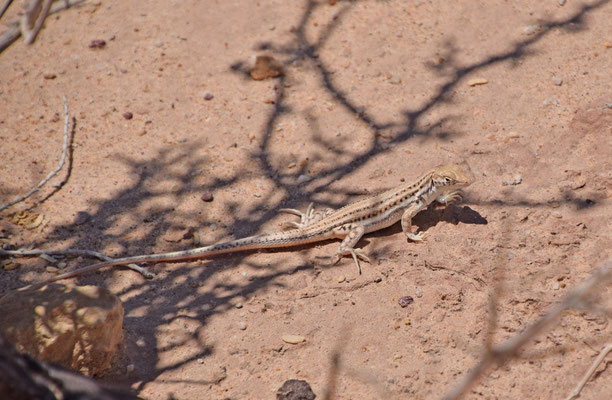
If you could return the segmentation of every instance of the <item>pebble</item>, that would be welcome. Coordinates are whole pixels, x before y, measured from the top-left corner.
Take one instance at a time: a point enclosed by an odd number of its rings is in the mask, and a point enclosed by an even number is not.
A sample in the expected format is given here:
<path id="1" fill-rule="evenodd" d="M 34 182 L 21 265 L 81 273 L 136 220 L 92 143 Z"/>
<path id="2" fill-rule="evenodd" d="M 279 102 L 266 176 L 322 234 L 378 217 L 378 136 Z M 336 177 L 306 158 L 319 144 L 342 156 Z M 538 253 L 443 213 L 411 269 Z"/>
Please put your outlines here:
<path id="1" fill-rule="evenodd" d="M 414 301 L 412 297 L 410 296 L 403 296 L 398 299 L 398 304 L 403 308 L 407 307 L 409 305 Z"/>
<path id="2" fill-rule="evenodd" d="M 21 267 L 21 264 L 19 263 L 13 262 L 9 262 L 3 265 L 3 269 L 6 271 L 10 271 L 15 270 Z"/>
<path id="3" fill-rule="evenodd" d="M 122 115 L 124 119 L 129 120 L 131 120 L 133 117 L 133 113 L 128 111 L 129 112 L 124 112 Z"/>
<path id="4" fill-rule="evenodd" d="M 104 40 L 100 39 L 95 39 L 91 41 L 89 45 L 89 48 L 94 49 L 101 49 L 105 47 L 106 46 L 106 42 Z"/>
<path id="5" fill-rule="evenodd" d="M 239 302 L 235 304 L 235 306 L 237 309 L 241 309 L 243 307 L 243 303 L 241 302 Z"/>
<path id="6" fill-rule="evenodd" d="M 60 270 L 56 267 L 52 266 L 47 266 L 46 269 L 47 272 L 54 273 L 56 273 Z"/>
<path id="7" fill-rule="evenodd" d="M 309 175 L 303 174 L 297 178 L 296 184 L 299 185 L 306 182 L 310 181 L 312 179 Z"/>
<path id="8" fill-rule="evenodd" d="M 337 283 L 341 283 L 345 281 L 346 279 L 346 277 L 344 276 L 338 276 L 336 279 Z"/>
<path id="9" fill-rule="evenodd" d="M 238 325 L 239 329 L 242 330 L 246 330 L 247 326 L 245 322 L 243 321 L 241 321 Z"/>
<path id="10" fill-rule="evenodd" d="M 551 79 L 553 84 L 557 86 L 561 86 L 563 82 L 563 79 L 555 76 Z"/>
<path id="11" fill-rule="evenodd" d="M 281 65 L 275 58 L 270 55 L 260 55 L 256 57 L 255 62 L 253 66 L 249 72 L 251 77 L 255 80 L 262 80 L 270 78 L 277 77 L 283 74 L 283 69 Z"/>
<path id="12" fill-rule="evenodd" d="M 210 192 L 204 192 L 201 196 L 202 201 L 206 202 L 210 202 L 213 201 L 214 197 L 212 193 Z"/>
<path id="13" fill-rule="evenodd" d="M 62 269 L 66 267 L 67 267 L 67 263 L 62 261 L 63 262 L 59 262 L 57 265 L 58 268 Z"/>
<path id="14" fill-rule="evenodd" d="M 303 380 L 291 379 L 284 382 L 282 386 L 277 390 L 276 395 L 276 400 L 314 400 L 316 397 L 309 384 Z M 334 5 L 330 1 L 330 5 Z"/>
<path id="15" fill-rule="evenodd" d="M 205 92 L 203 95 L 204 100 L 209 101 L 213 99 L 214 97 L 214 95 L 210 92 Z"/>
<path id="16" fill-rule="evenodd" d="M 534 25 L 530 25 L 525 27 L 523 30 L 523 34 L 526 35 L 531 35 L 535 33 L 540 29 L 539 25 L 535 24 Z"/>
<path id="17" fill-rule="evenodd" d="M 511 179 L 506 179 L 502 180 L 502 185 L 506 186 L 511 185 L 518 185 L 522 182 L 522 178 L 521 175 L 517 174 L 515 175 L 513 175 Z"/>
<path id="18" fill-rule="evenodd" d="M 160 40 L 159 40 L 155 42 L 155 46 L 157 47 L 161 47 L 163 46 L 163 42 Z"/>
<path id="19" fill-rule="evenodd" d="M 393 84 L 400 84 L 401 82 L 401 78 L 397 76 L 392 76 L 389 80 L 390 83 Z"/>
<path id="20" fill-rule="evenodd" d="M 393 360 L 398 360 L 402 358 L 403 356 L 401 354 L 397 353 L 395 355 L 394 353 Z"/>
<path id="21" fill-rule="evenodd" d="M 298 344 L 304 342 L 305 342 L 306 338 L 302 336 L 296 335 L 285 335 L 281 337 L 282 341 L 289 344 Z"/>
<path id="22" fill-rule="evenodd" d="M 43 76 L 44 79 L 51 80 L 56 78 L 56 74 L 52 73 L 44 73 Z"/>
<path id="23" fill-rule="evenodd" d="M 566 0 L 558 0 L 559 7 L 560 6 L 564 6 L 566 2 Z"/>
<path id="24" fill-rule="evenodd" d="M 487 79 L 483 78 L 474 78 L 472 79 L 471 79 L 467 82 L 468 86 L 474 86 L 487 84 L 489 82 Z"/>
<path id="25" fill-rule="evenodd" d="M 553 290 L 559 290 L 560 286 L 559 287 L 559 282 L 555 281 L 552 286 L 553 288 Z"/>
<path id="26" fill-rule="evenodd" d="M 91 217 L 92 216 L 88 213 L 84 211 L 78 211 L 75 216 L 73 223 L 76 225 L 81 225 L 89 221 Z"/>
<path id="27" fill-rule="evenodd" d="M 135 365 L 134 364 L 130 364 L 126 366 L 126 370 L 128 373 L 132 373 L 135 369 Z"/>
<path id="28" fill-rule="evenodd" d="M 423 293 L 421 289 L 416 287 L 415 292 L 416 297 L 421 298 L 423 295 Z"/>

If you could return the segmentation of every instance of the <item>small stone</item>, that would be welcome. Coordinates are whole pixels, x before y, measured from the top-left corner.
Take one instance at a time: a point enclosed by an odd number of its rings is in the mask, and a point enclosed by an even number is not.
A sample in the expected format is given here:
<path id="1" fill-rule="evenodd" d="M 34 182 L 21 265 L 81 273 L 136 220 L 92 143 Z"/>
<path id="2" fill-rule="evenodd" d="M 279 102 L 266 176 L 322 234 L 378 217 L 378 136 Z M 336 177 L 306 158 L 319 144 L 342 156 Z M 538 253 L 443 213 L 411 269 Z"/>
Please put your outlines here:
<path id="1" fill-rule="evenodd" d="M 312 179 L 309 175 L 303 174 L 297 178 L 296 184 L 299 185 L 306 182 L 310 181 Z"/>
<path id="2" fill-rule="evenodd" d="M 530 25 L 525 27 L 523 30 L 523 34 L 526 35 L 531 35 L 535 33 L 540 30 L 540 26 L 536 24 L 532 25 Z"/>
<path id="3" fill-rule="evenodd" d="M 201 358 L 199 358 L 195 361 L 199 364 L 203 364 L 204 362 L 205 361 Z"/>
<path id="4" fill-rule="evenodd" d="M 558 0 L 559 7 L 560 6 L 564 6 L 566 2 L 566 0 Z"/>
<path id="5" fill-rule="evenodd" d="M 54 273 L 56 273 L 60 270 L 56 267 L 52 266 L 47 266 L 46 269 L 47 272 Z"/>
<path id="6" fill-rule="evenodd" d="M 241 321 L 238 325 L 239 329 L 242 330 L 246 330 L 247 326 L 245 322 L 243 321 Z"/>
<path id="7" fill-rule="evenodd" d="M 74 225 L 81 225 L 89 221 L 91 217 L 91 216 L 88 212 L 82 211 L 78 211 L 80 212 L 77 212 L 73 221 Z"/>
<path id="8" fill-rule="evenodd" d="M 552 286 L 553 290 L 559 290 L 560 286 L 559 287 L 559 282 L 555 281 Z"/>
<path id="9" fill-rule="evenodd" d="M 282 341 L 289 344 L 298 344 L 306 341 L 306 338 L 302 336 L 296 335 L 285 335 L 281 337 Z"/>
<path id="10" fill-rule="evenodd" d="M 238 310 L 239 309 L 243 308 L 243 303 L 241 302 L 239 302 L 235 304 L 235 306 Z"/>
<path id="11" fill-rule="evenodd" d="M 314 400 L 316 396 L 307 382 L 303 380 L 290 379 L 284 382 L 283 384 L 278 390 L 276 394 L 276 400 Z"/>
<path id="12" fill-rule="evenodd" d="M 510 179 L 506 179 L 502 180 L 502 185 L 506 186 L 513 185 L 518 185 L 522 182 L 522 178 L 521 175 L 517 174 L 514 174 Z"/>
<path id="13" fill-rule="evenodd" d="M 275 58 L 270 55 L 260 55 L 256 57 L 255 62 L 253 66 L 249 72 L 251 77 L 255 80 L 262 80 L 270 78 L 277 77 L 283 74 L 283 69 L 281 65 Z"/>
<path id="14" fill-rule="evenodd" d="M 417 298 L 421 298 L 423 295 L 423 293 L 421 289 L 420 288 L 416 288 L 415 290 L 415 294 Z"/>
<path id="15" fill-rule="evenodd" d="M 561 86 L 563 82 L 563 79 L 555 76 L 551 79 L 553 84 L 557 86 Z"/>
<path id="16" fill-rule="evenodd" d="M 214 198 L 213 194 L 210 192 L 204 192 L 201 196 L 202 201 L 207 202 L 212 202 Z"/>
<path id="17" fill-rule="evenodd" d="M 403 356 L 401 354 L 397 353 L 395 355 L 394 353 L 393 360 L 398 360 L 402 358 Z"/>
<path id="18" fill-rule="evenodd" d="M 489 82 L 487 79 L 483 78 L 474 78 L 472 79 L 471 79 L 467 82 L 468 86 L 474 86 L 487 84 Z"/>
<path id="19" fill-rule="evenodd" d="M 10 271 L 15 270 L 21 267 L 21 264 L 13 261 L 6 262 L 8 263 L 3 264 L 3 269 L 6 271 Z"/>
<path id="20" fill-rule="evenodd" d="M 575 190 L 579 189 L 585 186 L 586 184 L 586 177 L 581 175 L 575 178 L 571 186 L 572 189 Z"/>
<path id="21" fill-rule="evenodd" d="M 400 84 L 401 82 L 401 78 L 397 76 L 393 75 L 389 80 L 390 83 L 393 84 Z"/>
<path id="22" fill-rule="evenodd" d="M 209 101 L 213 99 L 214 97 L 214 95 L 210 92 L 205 92 L 203 95 L 204 100 Z"/>
<path id="23" fill-rule="evenodd" d="M 94 49 L 101 49 L 105 47 L 106 46 L 106 42 L 104 40 L 100 39 L 95 39 L 91 41 L 89 45 L 89 48 Z"/>
<path id="24" fill-rule="evenodd" d="M 612 43 L 610 42 L 605 42 L 603 43 L 604 47 L 605 47 L 609 49 L 610 48 L 612 48 Z"/>
<path id="25" fill-rule="evenodd" d="M 57 265 L 58 268 L 62 269 L 66 267 L 67 267 L 67 263 L 63 261 L 61 263 L 60 261 Z"/>
<path id="26" fill-rule="evenodd" d="M 154 45 L 156 46 L 154 47 L 158 47 L 158 48 L 163 46 L 163 42 L 161 40 L 157 40 L 159 41 L 156 41 Z"/>
<path id="27" fill-rule="evenodd" d="M 398 304 L 403 308 L 407 307 L 409 305 L 414 301 L 412 297 L 410 296 L 403 296 L 398 299 Z"/>
<path id="28" fill-rule="evenodd" d="M 382 280 L 383 279 L 379 276 L 375 278 L 374 281 L 376 283 L 380 283 Z"/>
<path id="29" fill-rule="evenodd" d="M 128 111 L 129 112 L 124 112 L 122 115 L 124 119 L 129 120 L 131 120 L 133 117 L 133 113 Z"/>
<path id="30" fill-rule="evenodd" d="M 44 73 L 43 76 L 44 79 L 51 80 L 56 78 L 56 74 L 52 73 Z"/>
<path id="31" fill-rule="evenodd" d="M 135 365 L 134 364 L 130 364 L 126 366 L 126 370 L 128 373 L 132 373 L 135 369 Z"/>
<path id="32" fill-rule="evenodd" d="M 346 279 L 346 277 L 344 276 L 338 276 L 336 279 L 337 283 L 341 283 L 345 281 Z"/>

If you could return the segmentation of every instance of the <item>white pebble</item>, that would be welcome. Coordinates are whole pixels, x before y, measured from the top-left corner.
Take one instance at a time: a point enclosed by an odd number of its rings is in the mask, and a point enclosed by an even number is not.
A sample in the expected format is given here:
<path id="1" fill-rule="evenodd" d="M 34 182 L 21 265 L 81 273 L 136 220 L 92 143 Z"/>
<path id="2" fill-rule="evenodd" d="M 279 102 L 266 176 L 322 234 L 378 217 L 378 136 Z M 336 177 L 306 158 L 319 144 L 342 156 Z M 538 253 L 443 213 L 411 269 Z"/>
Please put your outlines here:
<path id="1" fill-rule="evenodd" d="M 241 330 L 246 330 L 247 326 L 245 322 L 243 321 L 241 321 L 238 326 L 239 326 L 240 331 Z"/>
<path id="2" fill-rule="evenodd" d="M 312 179 L 309 175 L 303 174 L 297 178 L 296 184 L 299 185 L 306 182 L 310 181 Z"/>
<path id="3" fill-rule="evenodd" d="M 563 79 L 555 76 L 555 77 L 552 78 L 552 83 L 557 86 L 561 86 L 563 82 Z"/>

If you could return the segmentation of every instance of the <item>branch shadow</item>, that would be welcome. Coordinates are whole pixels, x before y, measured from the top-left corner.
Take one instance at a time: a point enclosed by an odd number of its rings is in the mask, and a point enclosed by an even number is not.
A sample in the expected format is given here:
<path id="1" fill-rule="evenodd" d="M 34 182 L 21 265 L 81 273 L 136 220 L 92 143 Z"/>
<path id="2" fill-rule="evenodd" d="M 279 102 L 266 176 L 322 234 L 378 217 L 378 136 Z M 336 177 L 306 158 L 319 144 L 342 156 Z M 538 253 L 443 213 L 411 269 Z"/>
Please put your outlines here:
<path id="1" fill-rule="evenodd" d="M 328 183 L 343 179 L 363 167 L 375 156 L 390 153 L 392 146 L 414 139 L 447 141 L 458 132 L 440 129 L 450 125 L 454 117 L 445 115 L 433 124 L 424 124 L 423 115 L 437 104 L 451 102 L 450 93 L 469 74 L 494 64 L 508 62 L 518 68 L 517 59 L 533 56 L 536 52 L 530 48 L 554 29 L 573 31 L 585 29 L 585 16 L 608 1 L 601 1 L 581 7 L 574 15 L 563 20 L 542 22 L 537 33 L 513 44 L 512 48 L 465 66 L 456 65 L 457 50 L 450 41 L 443 54 L 444 65 L 430 65 L 431 69 L 448 79 L 420 108 L 403 110 L 401 121 L 380 121 L 374 114 L 354 100 L 335 83 L 331 69 L 319 56 L 320 49 L 331 39 L 338 24 L 347 17 L 355 2 L 343 3 L 313 43 L 306 38 L 305 29 L 315 11 L 326 3 L 307 0 L 304 11 L 294 32 L 294 40 L 288 45 L 267 42 L 258 44 L 257 48 L 286 58 L 285 67 L 289 68 L 300 63 L 307 63 L 316 71 L 320 84 L 340 106 L 360 121 L 372 134 L 372 142 L 360 153 L 352 155 L 349 161 L 340 161 L 320 169 L 307 185 L 297 185 L 297 178 L 305 172 L 303 168 L 290 173 L 279 171 L 273 166 L 271 145 L 279 119 L 295 112 L 287 103 L 286 76 L 277 77 L 276 96 L 260 136 L 259 150 L 251 152 L 250 157 L 256 161 L 263 174 L 274 182 L 275 189 L 266 194 L 242 218 L 233 213 L 234 219 L 225 229 L 225 234 L 244 233 L 245 225 L 251 232 L 257 231 L 284 208 L 293 204 L 292 198 L 303 204 L 315 202 L 314 195 L 324 191 L 329 192 Z M 225 314 L 241 299 L 250 298 L 273 287 L 284 288 L 279 277 L 313 270 L 313 265 L 305 261 L 296 266 L 285 267 L 280 250 L 278 263 L 262 265 L 249 261 L 246 254 L 237 254 L 204 261 L 204 266 L 189 262 L 168 269 L 159 264 L 152 267 L 158 274 L 152 281 L 143 280 L 121 291 L 118 296 L 133 294 L 124 302 L 126 331 L 131 332 L 128 352 L 140 355 L 132 360 L 140 374 L 121 378 L 139 390 L 165 372 L 179 369 L 190 363 L 209 357 L 217 351 L 214 346 L 206 342 L 202 333 L 212 317 Z M 124 157 L 120 159 L 136 178 L 133 183 L 108 200 L 100 200 L 87 222 L 53 228 L 45 240 L 23 244 L 24 247 L 51 248 L 53 243 L 71 242 L 71 248 L 102 249 L 109 245 L 115 246 L 119 255 L 147 254 L 157 247 L 168 247 L 161 239 L 169 230 L 211 225 L 216 221 L 202 212 L 197 215 L 182 212 L 169 205 L 145 206 L 152 200 L 165 196 L 178 203 L 187 196 L 206 191 L 219 192 L 248 178 L 249 172 L 240 168 L 227 178 L 215 178 L 207 185 L 195 184 L 193 178 L 207 160 L 199 151 L 205 143 L 194 141 L 189 143 L 162 150 L 152 159 L 137 160 Z M 415 218 L 415 224 L 424 231 L 442 221 L 454 223 L 486 224 L 487 220 L 472 208 L 452 206 L 443 211 L 428 210 Z M 205 289 L 221 271 L 235 270 L 244 265 L 261 272 L 256 278 L 244 285 L 226 283 Z M 159 344 L 155 330 L 163 329 L 177 320 L 188 320 L 197 327 L 192 332 L 176 342 Z M 171 352 L 189 341 L 197 341 L 200 350 L 162 367 L 157 366 L 164 353 Z M 336 155 L 344 154 L 316 122 L 316 117 L 311 115 L 315 128 L 313 144 Z M 140 238 L 130 237 L 131 227 L 117 229 L 118 217 L 126 215 L 145 227 L 146 235 Z M 7 272 L 0 270 L 0 279 L 13 289 L 28 282 L 24 271 Z M 563 201 L 580 208 L 593 207 L 602 204 L 597 199 L 579 198 L 570 192 Z M 495 206 L 550 207 L 550 203 L 540 203 L 525 199 L 517 201 L 503 200 L 490 202 Z M 237 60 L 229 68 L 238 78 L 249 79 L 245 60 Z M 336 193 L 344 196 L 344 200 L 319 202 L 321 206 L 339 208 L 352 193 L 348 190 L 336 189 Z M 78 284 L 101 284 L 99 275 L 89 275 L 78 278 Z M 157 189 L 155 183 L 162 181 L 174 182 L 173 189 Z M 289 199 L 284 204 L 271 196 L 277 192 L 287 193 Z M 179 162 L 188 163 L 180 172 L 170 172 Z M 204 378 L 199 382 L 185 379 L 188 383 L 210 384 L 210 380 Z M 143 307 L 148 309 L 142 315 L 134 312 Z M 228 202 L 223 206 L 231 211 L 233 204 Z M 105 270 L 100 273 L 106 276 L 111 271 Z M 187 285 L 187 280 L 198 285 Z"/>

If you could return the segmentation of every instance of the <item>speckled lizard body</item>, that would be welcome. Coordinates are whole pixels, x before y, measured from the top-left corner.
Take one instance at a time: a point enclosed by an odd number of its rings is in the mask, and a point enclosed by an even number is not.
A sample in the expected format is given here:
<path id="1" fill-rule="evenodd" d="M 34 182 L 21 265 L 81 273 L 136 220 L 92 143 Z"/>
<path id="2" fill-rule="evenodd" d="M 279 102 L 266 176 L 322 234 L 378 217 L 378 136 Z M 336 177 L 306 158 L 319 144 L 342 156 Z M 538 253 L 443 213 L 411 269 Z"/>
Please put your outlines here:
<path id="1" fill-rule="evenodd" d="M 359 258 L 370 262 L 363 250 L 353 248 L 364 234 L 382 229 L 400 221 L 403 231 L 408 239 L 421 242 L 425 236 L 424 231 L 414 235 L 411 230 L 411 219 L 420 211 L 435 201 L 446 205 L 461 198 L 459 190 L 474 182 L 470 170 L 455 164 L 435 168 L 423 175 L 413 183 L 403 185 L 353 203 L 337 210 L 328 209 L 314 211 L 311 203 L 304 214 L 294 209 L 284 209 L 280 211 L 300 215 L 300 222 L 288 222 L 289 226 L 296 229 L 265 234 L 256 235 L 189 250 L 119 258 L 112 261 L 98 263 L 56 276 L 48 282 L 69 278 L 105 267 L 139 263 L 172 262 L 248 250 L 296 246 L 336 238 L 343 238 L 342 244 L 332 257 L 333 264 L 337 262 L 345 255 L 351 255 L 359 269 Z"/>

